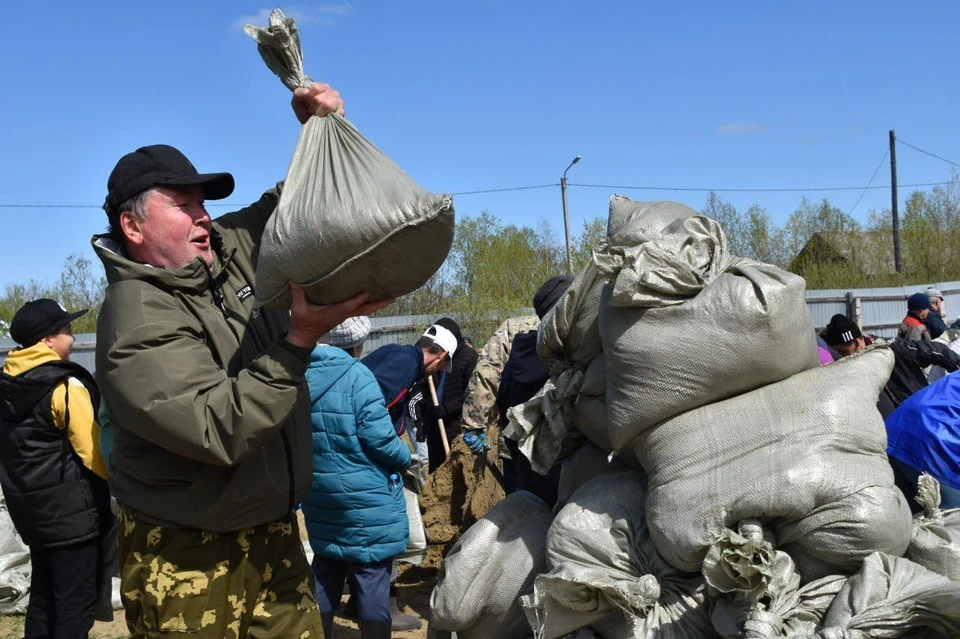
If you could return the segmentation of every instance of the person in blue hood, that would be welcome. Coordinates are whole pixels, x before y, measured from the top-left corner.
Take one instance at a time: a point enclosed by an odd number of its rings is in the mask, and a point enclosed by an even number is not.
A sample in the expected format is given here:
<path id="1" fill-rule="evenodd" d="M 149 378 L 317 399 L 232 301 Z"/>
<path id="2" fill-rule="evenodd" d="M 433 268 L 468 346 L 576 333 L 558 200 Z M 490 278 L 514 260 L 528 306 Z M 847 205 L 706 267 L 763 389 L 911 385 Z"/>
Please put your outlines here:
<path id="1" fill-rule="evenodd" d="M 370 329 L 370 320 L 364 316 L 348 320 L 328 333 L 312 353 L 306 373 L 306 380 L 311 400 L 311 416 L 313 431 L 313 483 L 303 509 L 310 544 L 315 554 L 313 566 L 317 584 L 317 597 L 323 622 L 324 636 L 330 638 L 333 625 L 333 612 L 339 603 L 348 572 L 352 572 L 357 589 L 357 604 L 362 636 L 366 639 L 391 637 L 390 578 L 392 559 L 406 550 L 409 532 L 401 474 L 412 463 L 409 448 L 398 436 L 386 407 L 382 392 L 372 372 L 357 360 Z"/>

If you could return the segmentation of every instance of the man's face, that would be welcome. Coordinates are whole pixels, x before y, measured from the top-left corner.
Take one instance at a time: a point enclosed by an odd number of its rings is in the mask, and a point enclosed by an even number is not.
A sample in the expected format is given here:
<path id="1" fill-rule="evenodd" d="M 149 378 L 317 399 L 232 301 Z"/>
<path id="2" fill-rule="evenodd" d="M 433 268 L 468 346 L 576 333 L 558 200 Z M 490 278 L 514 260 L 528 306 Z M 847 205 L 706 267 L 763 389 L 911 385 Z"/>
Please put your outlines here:
<path id="1" fill-rule="evenodd" d="M 924 309 L 920 311 L 919 316 L 921 320 L 925 321 L 930 311 L 930 309 Z"/>
<path id="2" fill-rule="evenodd" d="M 833 347 L 840 355 L 845 357 L 853 354 L 860 350 L 864 349 L 866 345 L 865 341 L 861 336 L 853 341 L 846 344 L 834 345 Z"/>
<path id="3" fill-rule="evenodd" d="M 147 198 L 146 207 L 147 215 L 145 221 L 138 220 L 129 213 L 124 213 L 125 219 L 121 219 L 130 255 L 138 261 L 158 267 L 175 268 L 185 267 L 200 257 L 211 267 L 213 263 L 213 255 L 210 242 L 211 230 L 211 220 L 205 208 L 202 188 L 198 186 L 188 187 L 159 187 L 154 188 Z"/>
<path id="4" fill-rule="evenodd" d="M 938 298 L 931 298 L 930 300 L 931 306 L 934 311 L 939 313 L 942 305 L 942 299 Z"/>
<path id="5" fill-rule="evenodd" d="M 425 369 L 427 375 L 431 375 L 444 368 L 449 358 L 448 354 L 445 351 L 439 354 L 428 354 L 428 358 L 433 358 L 426 362 Z"/>
<path id="6" fill-rule="evenodd" d="M 70 359 L 70 354 L 75 341 L 72 331 L 71 325 L 68 325 L 62 328 L 56 333 L 50 336 L 44 337 L 41 341 L 53 350 L 61 359 L 66 361 Z"/>

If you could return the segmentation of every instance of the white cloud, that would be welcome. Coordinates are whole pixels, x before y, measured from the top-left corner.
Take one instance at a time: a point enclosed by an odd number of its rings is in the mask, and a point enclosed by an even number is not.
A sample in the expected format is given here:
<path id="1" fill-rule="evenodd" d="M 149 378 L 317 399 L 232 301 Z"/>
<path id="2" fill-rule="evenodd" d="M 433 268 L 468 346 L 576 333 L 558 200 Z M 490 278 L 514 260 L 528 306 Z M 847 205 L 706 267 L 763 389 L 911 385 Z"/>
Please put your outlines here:
<path id="1" fill-rule="evenodd" d="M 748 135 L 758 133 L 768 129 L 770 126 L 755 122 L 742 122 L 738 123 L 730 123 L 721 125 L 716 132 L 717 135 L 725 136 L 732 135 Z"/>
<path id="2" fill-rule="evenodd" d="M 321 4 L 317 6 L 306 6 L 302 5 L 281 7 L 285 14 L 294 19 L 299 26 L 310 25 L 316 25 L 322 27 L 336 27 L 353 12 L 353 5 L 348 1 Z M 256 14 L 244 15 L 237 18 L 231 24 L 229 29 L 233 32 L 238 32 L 247 24 L 265 27 L 269 22 L 270 8 L 258 10 Z"/>

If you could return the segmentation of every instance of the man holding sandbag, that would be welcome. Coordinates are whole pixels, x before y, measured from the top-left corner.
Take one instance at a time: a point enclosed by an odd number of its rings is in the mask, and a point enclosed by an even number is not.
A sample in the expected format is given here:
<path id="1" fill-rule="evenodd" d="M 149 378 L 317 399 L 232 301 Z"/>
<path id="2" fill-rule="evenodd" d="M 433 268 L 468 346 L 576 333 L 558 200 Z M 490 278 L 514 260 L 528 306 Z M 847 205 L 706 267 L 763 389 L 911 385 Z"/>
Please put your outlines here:
<path id="1" fill-rule="evenodd" d="M 226 173 L 202 174 L 175 148 L 155 144 L 122 157 L 109 177 L 105 207 L 111 232 L 93 238 L 94 249 L 103 262 L 109 283 L 98 323 L 97 374 L 114 430 L 110 483 L 120 507 L 118 547 L 127 624 L 134 637 L 150 637 L 169 632 L 192 632 L 201 637 L 322 637 L 312 574 L 303 552 L 294 511 L 311 486 L 311 428 L 304 372 L 317 339 L 349 317 L 370 314 L 390 301 L 368 303 L 364 294 L 338 304 L 318 307 L 307 302 L 301 288 L 291 283 L 292 308 L 254 312 L 252 288 L 262 232 L 278 201 L 280 185 L 249 207 L 211 221 L 203 200 L 227 198 L 234 189 L 233 177 Z M 300 122 L 344 109 L 339 94 L 321 83 L 294 92 L 293 107 Z"/>

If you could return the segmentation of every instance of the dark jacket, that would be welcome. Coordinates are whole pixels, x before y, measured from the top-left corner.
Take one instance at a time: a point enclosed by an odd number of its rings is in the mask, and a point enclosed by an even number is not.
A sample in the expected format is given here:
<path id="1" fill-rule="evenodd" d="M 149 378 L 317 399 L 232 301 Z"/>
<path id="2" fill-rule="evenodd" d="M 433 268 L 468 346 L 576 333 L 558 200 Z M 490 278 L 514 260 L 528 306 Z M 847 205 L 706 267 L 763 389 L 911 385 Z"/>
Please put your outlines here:
<path id="1" fill-rule="evenodd" d="M 931 338 L 935 339 L 941 336 L 947 329 L 947 327 L 944 321 L 936 311 L 930 311 L 926 317 L 925 324 L 929 332 Z"/>
<path id="2" fill-rule="evenodd" d="M 342 349 L 331 346 L 319 346 L 314 350 L 306 374 L 312 404 L 311 411 L 313 430 L 313 486 L 302 507 L 312 549 L 320 556 L 352 563 L 368 563 L 386 560 L 405 552 L 408 540 L 408 522 L 402 484 L 390 489 L 388 480 L 392 471 L 401 474 L 410 465 L 411 456 L 408 447 L 395 433 L 380 389 L 371 371 Z"/>
<path id="3" fill-rule="evenodd" d="M 499 410 L 501 433 L 508 423 L 507 410 L 531 399 L 543 386 L 549 377 L 549 368 L 539 358 L 536 351 L 538 331 L 531 331 L 515 335 L 509 357 L 502 373 L 497 396 L 497 405 Z"/>
<path id="4" fill-rule="evenodd" d="M 254 313 L 252 292 L 261 235 L 278 202 L 278 191 L 270 191 L 248 208 L 214 219 L 212 241 L 215 255 L 212 269 L 200 258 L 180 269 L 155 268 L 129 260 L 106 237 L 94 237 L 94 248 L 104 265 L 109 284 L 98 322 L 96 362 L 100 387 L 112 421 L 114 440 L 110 461 L 110 483 L 118 502 L 144 520 L 166 526 L 232 532 L 283 518 L 304 499 L 311 485 L 311 435 L 309 403 L 303 380 L 310 350 L 296 348 L 281 340 L 290 326 L 288 311 L 264 309 Z"/>
<path id="5" fill-rule="evenodd" d="M 443 419 L 446 425 L 449 426 L 458 420 L 461 415 L 467 386 L 477 364 L 479 356 L 477 352 L 461 341 L 458 345 L 452 361 L 452 370 L 444 376 L 442 387 L 442 398 L 436 411 L 436 417 Z"/>
<path id="6" fill-rule="evenodd" d="M 397 433 L 403 434 L 405 427 L 406 404 L 412 387 L 425 373 L 423 350 L 419 346 L 409 345 L 387 344 L 375 350 L 361 360 L 362 364 L 371 370 L 378 383 Z"/>
<path id="7" fill-rule="evenodd" d="M 95 410 L 99 402 L 99 393 L 91 375 L 80 365 L 66 361 L 44 363 L 18 376 L 0 373 L 0 483 L 14 525 L 26 544 L 32 547 L 56 547 L 92 540 L 101 534 L 101 524 L 110 525 L 109 492 L 106 481 L 87 469 L 68 440 L 68 424 L 59 429 L 55 424 L 51 401 L 55 388 L 66 381 L 66 393 L 70 392 L 71 380 L 76 380 L 85 387 Z M 69 410 L 64 418 L 69 421 Z"/>
<path id="8" fill-rule="evenodd" d="M 889 380 L 883 391 L 886 396 L 878 407 L 885 418 L 897 407 L 910 396 L 928 385 L 923 369 L 932 365 L 940 366 L 949 371 L 960 370 L 960 356 L 950 350 L 947 345 L 926 340 L 897 339 L 890 341 L 890 347 L 895 357 L 895 364 Z M 869 344 L 877 339 L 871 335 L 865 335 L 865 341 Z"/>

